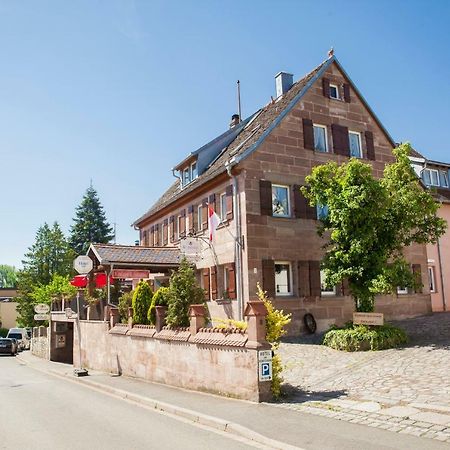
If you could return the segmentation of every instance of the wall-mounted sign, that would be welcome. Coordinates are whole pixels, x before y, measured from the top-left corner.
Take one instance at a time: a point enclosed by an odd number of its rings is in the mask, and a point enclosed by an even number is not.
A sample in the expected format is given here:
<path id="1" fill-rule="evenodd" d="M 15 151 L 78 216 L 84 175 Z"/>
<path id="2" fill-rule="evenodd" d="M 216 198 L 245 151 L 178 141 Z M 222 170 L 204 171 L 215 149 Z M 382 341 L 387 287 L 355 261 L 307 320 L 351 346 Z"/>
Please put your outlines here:
<path id="1" fill-rule="evenodd" d="M 257 364 L 259 364 L 259 381 L 271 381 L 272 379 L 272 361 L 261 361 Z"/>
<path id="2" fill-rule="evenodd" d="M 384 315 L 381 313 L 353 313 L 353 323 L 355 324 L 366 325 L 383 325 L 384 323 Z"/>
<path id="3" fill-rule="evenodd" d="M 56 338 L 56 347 L 59 348 L 64 348 L 66 345 L 66 335 L 64 334 L 60 335 L 57 335 Z"/>
<path id="4" fill-rule="evenodd" d="M 258 358 L 259 362 L 266 361 L 272 361 L 272 350 L 261 350 L 259 351 L 258 352 Z"/>
<path id="5" fill-rule="evenodd" d="M 112 272 L 112 277 L 116 279 L 121 279 L 119 278 L 128 279 L 148 279 L 150 274 L 150 271 L 146 270 L 142 270 L 122 269 L 114 269 Z"/>
<path id="6" fill-rule="evenodd" d="M 36 314 L 46 314 L 50 311 L 50 307 L 48 304 L 44 304 L 43 303 L 35 305 L 34 310 Z"/>

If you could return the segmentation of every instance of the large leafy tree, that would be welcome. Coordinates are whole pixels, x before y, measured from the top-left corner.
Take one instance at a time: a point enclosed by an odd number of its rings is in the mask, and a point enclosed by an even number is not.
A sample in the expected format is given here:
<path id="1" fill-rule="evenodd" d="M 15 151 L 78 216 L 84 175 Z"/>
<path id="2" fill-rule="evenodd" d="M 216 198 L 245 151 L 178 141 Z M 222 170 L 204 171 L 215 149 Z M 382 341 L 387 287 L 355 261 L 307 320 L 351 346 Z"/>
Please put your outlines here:
<path id="1" fill-rule="evenodd" d="M 419 282 L 411 272 L 403 254 L 403 248 L 415 243 L 421 244 L 434 243 L 445 231 L 447 225 L 445 221 L 437 216 L 438 205 L 430 194 L 421 184 L 411 167 L 409 159 L 410 144 L 403 144 L 394 150 L 395 162 L 386 166 L 382 178 L 376 179 L 373 175 L 371 166 L 357 159 L 352 159 L 347 163 L 340 166 L 333 162 L 313 168 L 312 174 L 305 178 L 309 186 L 301 189 L 313 206 L 327 206 L 328 212 L 320 221 L 318 231 L 321 236 L 326 238 L 326 252 L 322 265 L 325 270 L 327 283 L 334 286 L 346 278 L 355 303 L 356 311 L 373 312 L 375 295 L 382 293 L 395 292 L 397 286 L 416 287 Z"/>
<path id="2" fill-rule="evenodd" d="M 32 296 L 33 291 L 38 287 L 48 285 L 53 279 L 55 275 L 68 276 L 72 271 L 72 263 L 74 258 L 74 254 L 58 223 L 56 221 L 51 228 L 46 222 L 37 230 L 35 242 L 28 250 L 22 262 L 23 266 L 22 270 L 18 271 L 17 278 L 17 283 L 19 294 L 17 299 L 18 303 L 17 310 L 19 315 L 18 319 L 20 324 L 24 326 L 32 326 L 36 325 L 33 319 L 35 302 Z"/>
<path id="3" fill-rule="evenodd" d="M 15 267 L 9 265 L 1 264 L 0 267 L 0 288 L 15 288 L 17 284 L 17 272 Z"/>
<path id="4" fill-rule="evenodd" d="M 78 255 L 87 253 L 90 243 L 108 243 L 113 237 L 113 231 L 110 225 L 107 221 L 106 216 L 96 191 L 91 184 L 87 190 L 80 204 L 76 209 L 76 213 L 70 233 L 70 244 L 73 249 Z"/>

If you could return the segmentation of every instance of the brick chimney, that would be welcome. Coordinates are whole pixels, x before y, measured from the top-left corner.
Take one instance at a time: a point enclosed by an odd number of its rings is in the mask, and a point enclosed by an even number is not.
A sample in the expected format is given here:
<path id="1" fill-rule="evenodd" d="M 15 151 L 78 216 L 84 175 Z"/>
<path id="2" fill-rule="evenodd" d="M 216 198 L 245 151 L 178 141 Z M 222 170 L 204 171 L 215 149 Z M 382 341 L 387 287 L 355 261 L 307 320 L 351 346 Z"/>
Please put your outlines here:
<path id="1" fill-rule="evenodd" d="M 232 128 L 240 123 L 240 118 L 239 114 L 233 114 L 231 120 L 230 124 L 230 128 Z"/>
<path id="2" fill-rule="evenodd" d="M 293 83 L 293 74 L 292 74 L 285 72 L 280 72 L 275 76 L 276 86 L 276 94 L 277 98 L 284 94 L 292 87 Z"/>

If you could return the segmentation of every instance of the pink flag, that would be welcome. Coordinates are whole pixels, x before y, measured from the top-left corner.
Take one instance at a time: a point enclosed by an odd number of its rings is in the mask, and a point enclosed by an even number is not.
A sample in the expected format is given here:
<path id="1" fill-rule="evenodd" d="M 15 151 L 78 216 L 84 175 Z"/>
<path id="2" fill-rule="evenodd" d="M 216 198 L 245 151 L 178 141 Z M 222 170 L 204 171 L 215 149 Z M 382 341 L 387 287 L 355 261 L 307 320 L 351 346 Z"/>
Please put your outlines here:
<path id="1" fill-rule="evenodd" d="M 211 205 L 208 205 L 208 220 L 209 236 L 209 240 L 211 241 L 213 240 L 213 236 L 215 232 L 221 221 L 219 217 L 214 211 L 214 210 Z"/>

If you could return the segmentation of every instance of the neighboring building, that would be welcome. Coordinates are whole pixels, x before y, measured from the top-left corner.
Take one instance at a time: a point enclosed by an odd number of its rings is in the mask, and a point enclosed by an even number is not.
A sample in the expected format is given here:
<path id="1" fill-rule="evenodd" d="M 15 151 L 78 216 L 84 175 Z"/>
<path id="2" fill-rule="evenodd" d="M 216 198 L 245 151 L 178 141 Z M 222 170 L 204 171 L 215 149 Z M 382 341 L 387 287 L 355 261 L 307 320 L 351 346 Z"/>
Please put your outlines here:
<path id="1" fill-rule="evenodd" d="M 8 288 L 0 288 L 0 327 L 7 328 L 13 328 L 16 326 L 17 316 L 17 309 L 16 311 L 17 304 L 14 300 L 17 295 L 17 290 Z"/>
<path id="2" fill-rule="evenodd" d="M 438 241 L 436 245 L 428 244 L 427 248 L 428 264 L 427 269 L 429 289 L 431 294 L 432 306 L 432 311 L 448 311 L 450 308 L 450 233 L 448 230 Z M 414 169 L 423 182 L 431 191 L 436 200 L 440 205 L 438 215 L 450 223 L 450 187 L 449 183 L 450 169 L 450 164 L 446 163 L 429 160 L 415 150 L 410 157 Z"/>
<path id="3" fill-rule="evenodd" d="M 313 314 L 321 330 L 334 323 L 341 324 L 350 319 L 355 307 L 345 285 L 328 288 L 324 285 L 320 269 L 323 241 L 316 233 L 317 210 L 309 207 L 299 188 L 313 167 L 331 160 L 341 164 L 353 156 L 371 163 L 376 176 L 381 176 L 386 163 L 393 161 L 392 149 L 394 142 L 335 57 L 332 56 L 294 84 L 292 74 L 281 72 L 276 76 L 276 98 L 242 122 L 235 114 L 229 129 L 212 141 L 190 154 L 174 168 L 174 175 L 178 178 L 149 211 L 133 223 L 140 231 L 140 243 L 144 246 L 178 246 L 187 235 L 202 241 L 202 250 L 196 259 L 199 280 L 205 291 L 211 317 L 241 317 L 245 303 L 256 297 L 256 286 L 259 281 L 278 306 L 293 314 L 289 332 L 296 335 L 303 330 L 303 316 L 307 311 Z M 387 318 L 409 317 L 430 312 L 431 305 L 427 279 L 426 246 L 415 245 L 405 250 L 406 257 L 425 282 L 423 292 L 417 293 L 400 290 L 398 296 L 382 296 L 377 299 L 377 311 L 384 312 Z M 212 206 L 223 221 L 215 234 L 212 247 L 208 245 L 208 205 Z"/>

